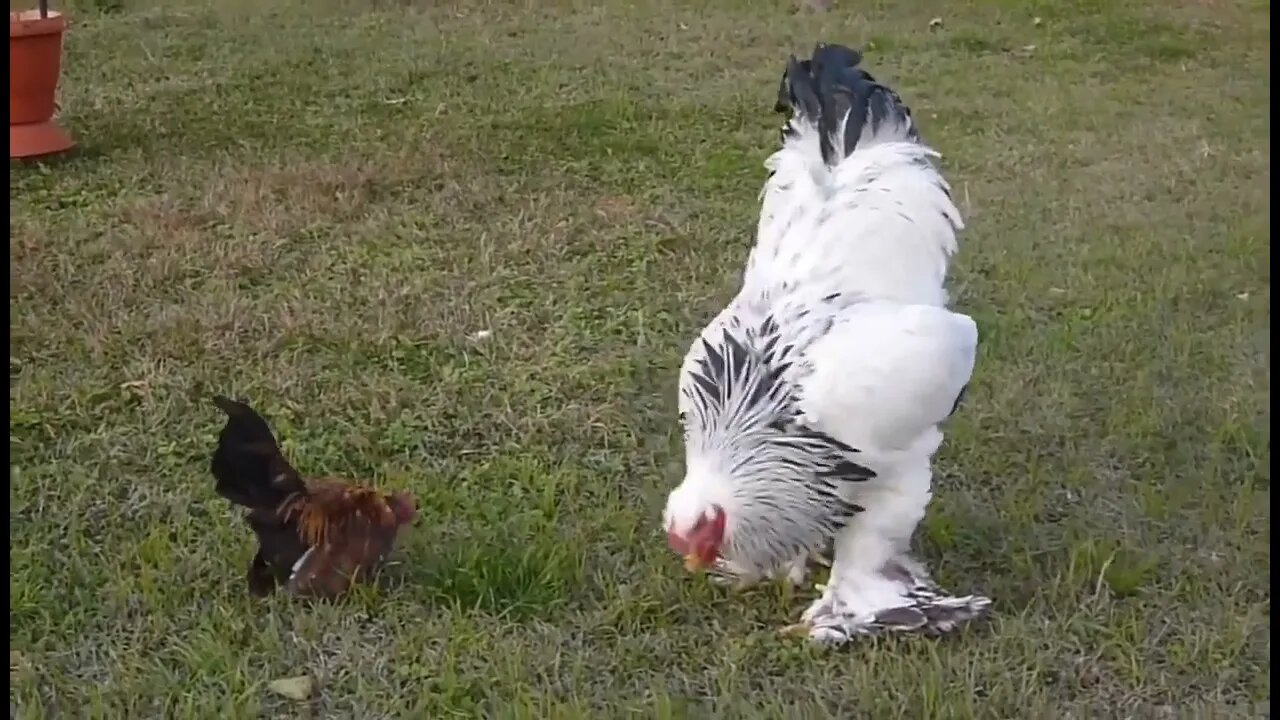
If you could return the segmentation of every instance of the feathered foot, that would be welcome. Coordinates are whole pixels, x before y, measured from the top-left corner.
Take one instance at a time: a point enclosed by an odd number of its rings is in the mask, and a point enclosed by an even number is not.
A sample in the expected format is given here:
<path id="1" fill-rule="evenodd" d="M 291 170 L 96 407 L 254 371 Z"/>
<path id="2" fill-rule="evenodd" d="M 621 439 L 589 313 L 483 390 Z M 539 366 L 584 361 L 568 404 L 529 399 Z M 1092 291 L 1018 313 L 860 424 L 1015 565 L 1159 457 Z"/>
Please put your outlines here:
<path id="1" fill-rule="evenodd" d="M 922 566 L 904 555 L 892 561 L 877 575 L 847 575 L 828 585 L 819 599 L 804 612 L 801 623 L 784 628 L 783 633 L 789 635 L 806 635 L 823 646 L 840 646 L 856 638 L 898 632 L 914 632 L 934 636 L 952 632 L 968 622 L 986 615 L 992 603 L 989 598 L 976 595 L 958 597 L 949 595 L 934 583 Z"/>

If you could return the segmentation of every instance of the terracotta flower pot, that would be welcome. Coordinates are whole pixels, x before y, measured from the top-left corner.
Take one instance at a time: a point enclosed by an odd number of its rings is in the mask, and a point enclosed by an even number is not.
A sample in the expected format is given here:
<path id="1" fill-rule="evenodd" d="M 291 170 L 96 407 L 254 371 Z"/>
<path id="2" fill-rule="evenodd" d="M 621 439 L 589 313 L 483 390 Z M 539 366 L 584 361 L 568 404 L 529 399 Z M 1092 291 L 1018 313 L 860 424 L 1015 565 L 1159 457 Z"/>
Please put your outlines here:
<path id="1" fill-rule="evenodd" d="M 10 12 L 10 159 L 41 156 L 69 150 L 75 144 L 69 135 L 52 121 L 55 108 L 55 93 L 61 69 L 63 35 L 67 22 L 60 13 L 49 11 L 44 18 L 39 10 Z"/>

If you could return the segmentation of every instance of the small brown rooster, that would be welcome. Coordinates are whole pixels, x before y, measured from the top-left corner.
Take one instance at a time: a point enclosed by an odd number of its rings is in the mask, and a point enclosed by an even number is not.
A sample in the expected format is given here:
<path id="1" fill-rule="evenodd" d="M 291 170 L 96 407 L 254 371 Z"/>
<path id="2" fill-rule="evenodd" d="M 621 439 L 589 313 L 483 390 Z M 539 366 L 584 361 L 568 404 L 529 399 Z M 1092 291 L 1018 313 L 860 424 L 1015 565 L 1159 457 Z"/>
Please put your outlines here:
<path id="1" fill-rule="evenodd" d="M 266 597 L 281 583 L 294 595 L 331 598 L 346 592 L 357 580 L 369 577 L 391 549 L 399 528 L 415 519 L 415 503 L 407 492 L 388 494 L 335 479 L 304 480 L 284 458 L 266 420 L 247 405 L 217 395 L 213 400 L 228 416 L 210 465 L 216 481 L 216 492 L 232 503 L 248 508 L 246 519 L 257 536 L 260 545 L 247 574 L 250 593 Z"/>

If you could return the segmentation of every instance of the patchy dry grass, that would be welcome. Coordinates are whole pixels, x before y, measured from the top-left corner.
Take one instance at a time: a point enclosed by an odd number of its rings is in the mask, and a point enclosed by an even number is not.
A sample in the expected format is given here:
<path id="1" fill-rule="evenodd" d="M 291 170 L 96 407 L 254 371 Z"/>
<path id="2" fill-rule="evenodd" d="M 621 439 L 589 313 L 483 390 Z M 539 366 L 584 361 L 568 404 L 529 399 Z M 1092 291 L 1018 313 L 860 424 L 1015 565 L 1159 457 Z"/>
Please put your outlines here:
<path id="1" fill-rule="evenodd" d="M 934 31 L 932 2 L 843 3 L 827 14 L 791 14 L 788 2 L 417 3 L 377 2 L 142 4 L 73 4 L 62 104 L 83 151 L 68 161 L 11 169 L 10 534 L 11 717 L 296 717 L 300 710 L 264 690 L 277 677 L 310 672 L 321 682 L 312 717 L 866 717 L 871 718 L 1252 717 L 1270 697 L 1269 4 L 1254 2 L 953 2 Z M 679 360 L 693 334 L 732 294 L 751 239 L 764 158 L 777 140 L 771 104 L 782 61 L 820 38 L 870 45 L 869 62 L 913 104 L 972 221 L 955 280 L 959 305 L 977 318 L 985 339 L 976 378 L 939 461 L 938 495 L 919 542 L 946 585 L 986 590 L 999 601 L 993 624 L 946 641 L 888 639 L 829 655 L 772 636 L 806 601 L 772 588 L 732 597 L 685 576 L 657 533 L 661 500 L 680 472 L 672 399 Z M 206 463 L 220 418 L 206 398 L 215 391 L 248 398 L 270 415 L 301 468 L 365 476 L 415 490 L 426 507 L 389 582 L 336 607 L 250 601 L 243 588 L 251 537 L 212 489 Z"/>

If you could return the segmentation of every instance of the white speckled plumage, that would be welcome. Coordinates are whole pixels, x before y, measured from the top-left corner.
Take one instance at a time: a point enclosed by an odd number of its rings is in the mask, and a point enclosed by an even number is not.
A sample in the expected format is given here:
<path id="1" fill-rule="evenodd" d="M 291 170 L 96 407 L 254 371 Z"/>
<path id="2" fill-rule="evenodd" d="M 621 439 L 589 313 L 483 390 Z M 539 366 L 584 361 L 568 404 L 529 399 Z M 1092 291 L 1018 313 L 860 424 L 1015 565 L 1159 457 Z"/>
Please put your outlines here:
<path id="1" fill-rule="evenodd" d="M 834 543 L 832 574 L 825 591 L 803 617 L 813 639 L 827 644 L 886 629 L 946 630 L 986 611 L 987 598 L 948 598 L 933 585 L 925 569 L 907 556 L 910 540 L 931 498 L 931 459 L 943 440 L 939 425 L 951 414 L 974 369 L 978 334 L 972 318 L 948 310 L 944 281 L 963 221 L 933 160 L 938 154 L 920 141 L 909 112 L 893 93 L 856 67 L 859 57 L 844 48 L 820 45 L 811 63 L 790 63 L 781 95 L 794 112 L 784 128 L 782 147 L 765 162 L 771 174 L 763 189 L 760 222 L 739 293 L 693 342 L 680 371 L 679 407 L 686 439 L 686 476 L 669 496 L 663 519 L 668 531 L 681 536 L 718 506 L 727 517 L 718 572 L 748 581 L 784 574 L 799 583 L 805 558 Z"/>

